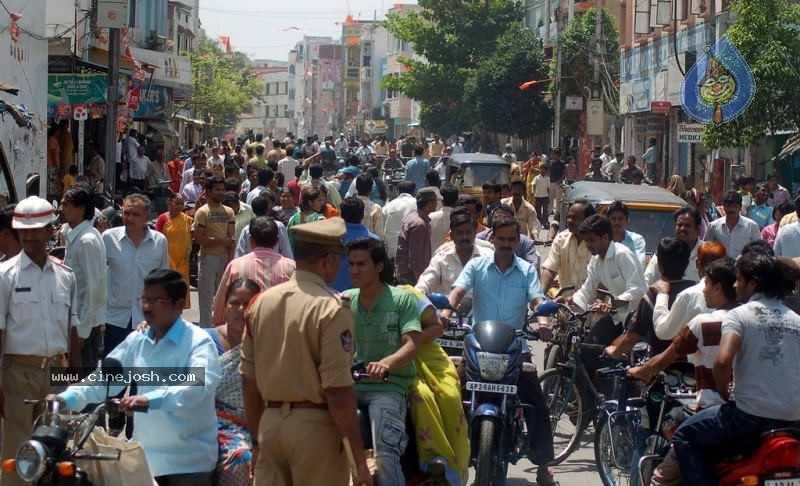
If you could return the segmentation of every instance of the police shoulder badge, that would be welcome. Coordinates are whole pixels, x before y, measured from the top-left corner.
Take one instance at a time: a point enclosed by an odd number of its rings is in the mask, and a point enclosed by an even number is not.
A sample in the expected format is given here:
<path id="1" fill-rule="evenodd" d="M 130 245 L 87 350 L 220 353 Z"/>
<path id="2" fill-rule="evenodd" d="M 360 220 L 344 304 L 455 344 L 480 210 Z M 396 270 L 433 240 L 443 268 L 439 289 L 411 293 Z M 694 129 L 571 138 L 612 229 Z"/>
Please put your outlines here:
<path id="1" fill-rule="evenodd" d="M 353 348 L 353 340 L 351 331 L 349 329 L 343 332 L 342 332 L 340 336 L 342 344 L 343 349 L 348 352 L 352 352 Z"/>

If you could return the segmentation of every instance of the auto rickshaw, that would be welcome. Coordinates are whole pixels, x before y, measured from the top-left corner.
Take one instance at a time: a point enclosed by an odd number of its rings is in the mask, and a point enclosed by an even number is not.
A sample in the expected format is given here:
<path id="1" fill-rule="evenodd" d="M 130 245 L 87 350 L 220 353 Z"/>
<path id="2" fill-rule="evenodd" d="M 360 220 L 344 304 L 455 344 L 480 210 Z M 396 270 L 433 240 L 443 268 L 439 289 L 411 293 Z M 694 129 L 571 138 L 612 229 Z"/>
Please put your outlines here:
<path id="1" fill-rule="evenodd" d="M 501 184 L 508 184 L 511 164 L 493 154 L 469 153 L 453 154 L 446 162 L 448 175 L 447 180 L 453 182 L 458 188 L 460 193 L 482 199 L 482 185 L 489 180 Z"/>

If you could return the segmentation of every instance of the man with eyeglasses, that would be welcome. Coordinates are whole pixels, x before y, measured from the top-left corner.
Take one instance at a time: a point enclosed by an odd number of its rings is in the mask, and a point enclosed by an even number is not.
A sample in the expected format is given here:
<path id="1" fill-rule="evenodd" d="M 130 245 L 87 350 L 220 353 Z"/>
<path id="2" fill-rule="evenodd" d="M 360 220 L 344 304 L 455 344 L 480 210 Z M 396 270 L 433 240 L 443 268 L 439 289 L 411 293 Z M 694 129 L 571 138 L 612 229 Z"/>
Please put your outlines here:
<path id="1" fill-rule="evenodd" d="M 141 291 L 135 300 L 148 325 L 146 331 L 134 333 L 113 349 L 109 357 L 119 360 L 124 370 L 146 376 L 152 373 L 162 379 L 155 381 L 136 381 L 136 392 L 120 400 L 122 410 L 140 406 L 148 407 L 148 413 L 137 414 L 133 437 L 142 444 L 151 471 L 158 485 L 177 485 L 210 486 L 218 458 L 217 427 L 214 399 L 221 373 L 215 345 L 207 332 L 182 318 L 188 286 L 180 273 L 170 269 L 157 269 L 150 272 L 141 281 Z M 106 397 L 106 386 L 72 386 L 58 395 L 49 395 L 47 399 L 56 399 L 69 410 L 80 410 L 88 404 L 100 402 Z M 120 393 L 124 385 L 115 383 L 110 386 L 111 393 Z M 177 376 L 190 377 L 178 382 Z"/>
<path id="2" fill-rule="evenodd" d="M 124 226 L 110 229 L 102 234 L 103 241 L 106 251 L 108 278 L 106 321 L 103 356 L 107 356 L 112 350 L 124 340 L 134 327 L 144 320 L 142 309 L 136 300 L 143 290 L 145 276 L 152 270 L 160 268 L 169 268 L 166 237 L 162 234 L 151 230 L 147 225 L 150 215 L 150 199 L 142 194 L 132 194 L 124 199 L 122 217 Z"/>

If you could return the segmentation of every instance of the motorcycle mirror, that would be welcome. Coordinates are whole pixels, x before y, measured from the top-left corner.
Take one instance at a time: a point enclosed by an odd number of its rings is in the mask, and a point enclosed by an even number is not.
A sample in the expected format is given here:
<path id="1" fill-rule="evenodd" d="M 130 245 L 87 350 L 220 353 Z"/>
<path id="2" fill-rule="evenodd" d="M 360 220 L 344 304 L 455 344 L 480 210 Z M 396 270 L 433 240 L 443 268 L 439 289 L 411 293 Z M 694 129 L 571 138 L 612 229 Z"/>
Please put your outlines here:
<path id="1" fill-rule="evenodd" d="M 101 365 L 101 371 L 108 379 L 108 375 L 120 375 L 123 373 L 124 369 L 120 361 L 114 358 L 109 358 L 107 357 L 102 360 Z M 110 384 L 111 380 L 106 379 L 106 398 L 108 398 L 110 391 Z"/>
<path id="2" fill-rule="evenodd" d="M 459 312 L 463 315 L 468 315 L 471 313 L 473 302 L 472 296 L 465 296 L 462 300 L 459 308 Z"/>
<path id="3" fill-rule="evenodd" d="M 536 307 L 534 314 L 536 316 L 542 316 L 549 317 L 554 315 L 558 312 L 559 308 L 559 304 L 553 301 L 548 300 L 541 303 Z"/>
<path id="4" fill-rule="evenodd" d="M 442 294 L 438 293 L 434 293 L 427 296 L 436 309 L 441 310 L 447 309 L 451 309 L 450 303 L 448 297 Z"/>

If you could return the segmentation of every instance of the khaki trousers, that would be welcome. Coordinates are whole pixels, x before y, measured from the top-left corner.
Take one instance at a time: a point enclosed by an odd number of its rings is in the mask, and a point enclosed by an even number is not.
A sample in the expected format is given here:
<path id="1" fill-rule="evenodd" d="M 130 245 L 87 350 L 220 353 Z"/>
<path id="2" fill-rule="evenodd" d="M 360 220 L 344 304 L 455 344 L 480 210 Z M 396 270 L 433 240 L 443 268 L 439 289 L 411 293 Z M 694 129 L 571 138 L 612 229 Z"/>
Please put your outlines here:
<path id="1" fill-rule="evenodd" d="M 336 428 L 328 411 L 316 409 L 292 409 L 284 408 L 266 408 L 261 418 L 258 436 L 260 449 L 255 468 L 255 477 L 254 486 L 293 486 L 316 485 L 345 486 L 349 484 L 349 469 L 340 434 Z"/>
<path id="2" fill-rule="evenodd" d="M 51 393 L 57 393 L 62 391 L 66 388 L 62 386 L 50 386 L 50 366 L 61 366 L 60 357 L 41 366 L 32 366 L 32 363 L 20 363 L 11 356 L 5 355 L 2 361 L 2 389 L 5 397 L 2 445 L 2 460 L 14 458 L 19 445 L 31 437 L 33 420 L 41 412 L 41 408 L 25 404 L 24 399 L 40 399 Z M 1 473 L 0 482 L 4 486 L 21 486 L 27 484 L 15 473 Z"/>

